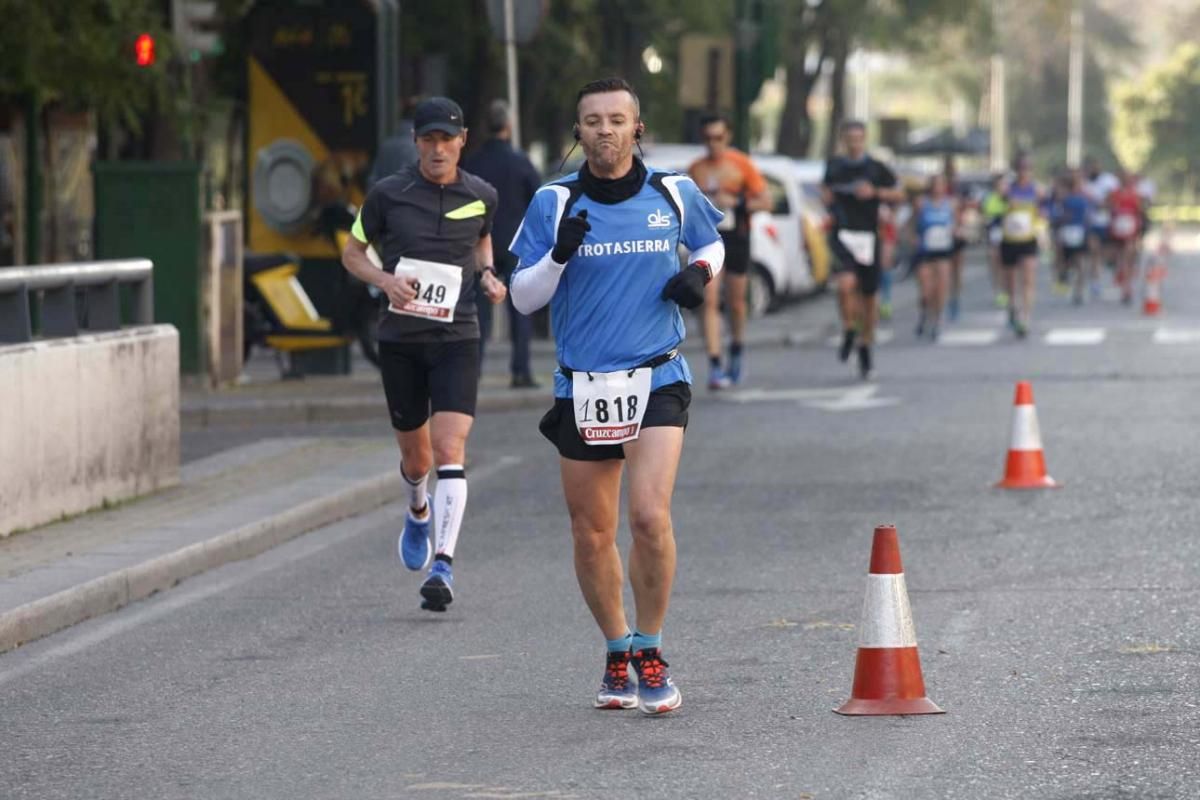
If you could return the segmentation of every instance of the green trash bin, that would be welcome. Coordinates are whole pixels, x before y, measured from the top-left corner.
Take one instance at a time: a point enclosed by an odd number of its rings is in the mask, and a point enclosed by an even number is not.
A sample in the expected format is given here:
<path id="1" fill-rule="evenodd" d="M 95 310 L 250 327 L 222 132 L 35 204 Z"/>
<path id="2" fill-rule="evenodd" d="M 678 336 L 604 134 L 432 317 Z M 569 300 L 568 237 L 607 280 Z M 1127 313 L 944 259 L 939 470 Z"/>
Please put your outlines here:
<path id="1" fill-rule="evenodd" d="M 122 161 L 96 163 L 94 167 L 96 254 L 101 259 L 140 257 L 150 259 L 154 265 L 153 281 L 155 322 L 174 324 L 179 333 L 181 372 L 195 375 L 202 370 L 201 311 L 201 263 L 203 244 L 200 168 L 196 162 L 154 162 Z"/>

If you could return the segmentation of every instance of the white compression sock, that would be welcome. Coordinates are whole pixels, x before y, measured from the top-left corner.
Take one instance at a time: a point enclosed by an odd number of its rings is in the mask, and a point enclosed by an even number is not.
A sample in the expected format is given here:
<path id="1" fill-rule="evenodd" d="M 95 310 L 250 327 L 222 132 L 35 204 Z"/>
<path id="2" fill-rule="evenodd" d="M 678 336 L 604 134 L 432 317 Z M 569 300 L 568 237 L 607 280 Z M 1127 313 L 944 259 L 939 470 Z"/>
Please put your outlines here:
<path id="1" fill-rule="evenodd" d="M 452 558 L 459 534 L 468 494 L 467 482 L 463 465 L 444 465 L 437 468 L 438 478 L 435 494 L 434 507 L 436 511 L 436 553 Z"/>
<path id="2" fill-rule="evenodd" d="M 427 494 L 428 472 L 415 481 L 406 474 L 402 462 L 400 470 L 402 478 L 408 490 L 408 502 L 410 510 L 414 508 L 420 508 L 427 505 Z"/>

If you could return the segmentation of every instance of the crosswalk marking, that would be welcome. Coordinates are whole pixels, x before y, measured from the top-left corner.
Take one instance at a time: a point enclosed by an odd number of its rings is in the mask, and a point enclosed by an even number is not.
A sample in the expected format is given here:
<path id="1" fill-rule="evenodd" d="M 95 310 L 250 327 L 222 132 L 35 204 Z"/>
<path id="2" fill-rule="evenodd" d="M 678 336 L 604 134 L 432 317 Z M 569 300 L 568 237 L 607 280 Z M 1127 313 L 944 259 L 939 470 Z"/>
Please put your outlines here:
<path id="1" fill-rule="evenodd" d="M 1093 345 L 1103 342 L 1106 337 L 1106 330 L 1102 328 L 1056 328 L 1047 332 L 1043 339 L 1046 344 L 1066 346 Z"/>
<path id="2" fill-rule="evenodd" d="M 886 328 L 882 328 L 875 331 L 875 344 L 879 345 L 891 342 L 895 337 L 894 330 Z M 842 341 L 842 334 L 837 334 L 829 337 L 826 341 L 827 345 L 835 347 L 840 346 Z"/>
<path id="3" fill-rule="evenodd" d="M 947 346 L 984 346 L 996 343 L 1000 337 L 1000 329 L 973 329 L 947 330 L 942 332 L 939 339 L 939 344 Z"/>
<path id="4" fill-rule="evenodd" d="M 1200 342 L 1200 329 L 1173 329 L 1166 327 L 1160 327 L 1154 332 L 1153 341 L 1157 344 L 1181 344 L 1196 343 Z"/>
<path id="5" fill-rule="evenodd" d="M 1160 324 L 1152 330 L 1146 325 L 1121 324 L 1116 326 L 1078 326 L 1049 328 L 1039 339 L 1040 343 L 1051 346 L 1095 346 L 1110 341 L 1129 343 L 1148 340 L 1157 345 L 1200 345 L 1200 327 L 1172 327 Z M 988 347 L 1013 338 L 1006 326 L 990 327 L 943 327 L 937 344 L 946 347 Z M 796 347 L 823 342 L 830 347 L 837 347 L 841 342 L 841 334 L 827 335 L 827 331 L 792 331 L 788 336 L 788 343 Z M 876 345 L 892 343 L 920 345 L 924 340 L 902 338 L 898 340 L 894 329 L 884 328 L 876 331 Z"/>

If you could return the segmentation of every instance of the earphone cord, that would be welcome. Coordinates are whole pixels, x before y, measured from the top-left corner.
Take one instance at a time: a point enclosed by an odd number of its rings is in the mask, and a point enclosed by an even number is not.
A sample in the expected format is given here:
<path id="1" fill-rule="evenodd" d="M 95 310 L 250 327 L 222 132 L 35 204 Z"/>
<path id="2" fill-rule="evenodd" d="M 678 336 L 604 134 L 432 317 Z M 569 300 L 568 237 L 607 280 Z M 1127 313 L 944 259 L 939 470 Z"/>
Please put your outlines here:
<path id="1" fill-rule="evenodd" d="M 570 157 L 579 145 L 579 141 L 577 139 L 572 147 L 564 157 L 560 163 L 559 167 L 557 171 L 560 175 L 562 173 L 566 162 Z"/>
<path id="2" fill-rule="evenodd" d="M 577 139 L 572 147 L 560 162 L 557 172 L 560 174 L 562 173 L 566 162 L 574 152 L 579 145 L 579 140 Z M 645 155 L 640 141 L 640 137 L 634 139 L 643 162 L 645 159 Z"/>

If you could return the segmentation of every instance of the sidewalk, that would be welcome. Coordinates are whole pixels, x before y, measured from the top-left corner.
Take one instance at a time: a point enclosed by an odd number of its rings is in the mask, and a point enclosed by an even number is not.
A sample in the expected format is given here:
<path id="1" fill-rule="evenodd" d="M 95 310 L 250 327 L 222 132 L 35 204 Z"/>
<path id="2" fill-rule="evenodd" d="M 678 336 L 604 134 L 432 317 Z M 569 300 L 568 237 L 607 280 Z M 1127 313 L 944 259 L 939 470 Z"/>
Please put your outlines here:
<path id="1" fill-rule="evenodd" d="M 298 380 L 283 380 L 273 355 L 260 350 L 253 355 L 244 372 L 245 382 L 235 387 L 211 391 L 196 385 L 184 385 L 181 400 L 181 424 L 186 428 L 264 423 L 292 423 L 360 420 L 380 415 L 385 402 L 377 368 L 364 360 L 355 346 L 351 374 L 339 376 L 314 375 Z M 490 343 L 485 358 L 478 402 L 479 411 L 505 411 L 550 406 L 555 358 L 554 342 L 539 339 L 533 343 L 531 357 L 535 378 L 542 386 L 537 389 L 511 389 L 508 365 L 511 351 L 507 340 Z M 804 344 L 819 341 L 836 330 L 836 312 L 828 295 L 819 295 L 750 322 L 746 344 L 749 348 Z M 682 350 L 691 359 L 693 370 L 702 367 L 703 342 L 698 319 L 694 313 L 684 313 L 688 331 Z M 802 326 L 797 318 L 802 312 L 806 318 Z"/>
<path id="2" fill-rule="evenodd" d="M 268 440 L 236 448 L 182 466 L 179 486 L 108 510 L 93 512 L 0 540 L 0 653 L 168 588 L 184 579 L 228 562 L 248 558 L 304 533 L 391 502 L 399 496 L 396 448 L 389 440 L 291 438 Z"/>

